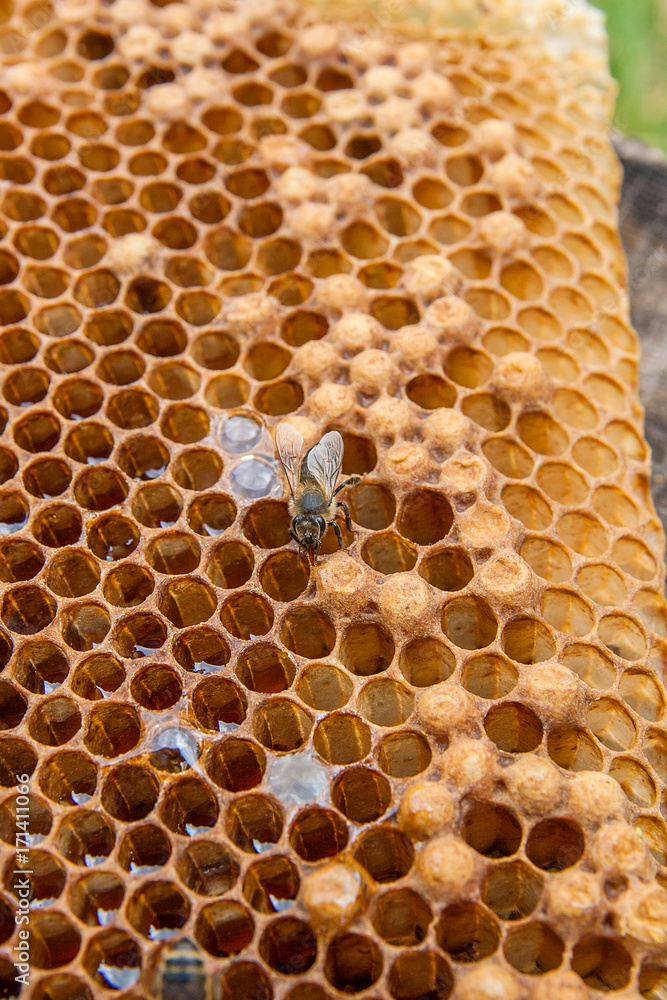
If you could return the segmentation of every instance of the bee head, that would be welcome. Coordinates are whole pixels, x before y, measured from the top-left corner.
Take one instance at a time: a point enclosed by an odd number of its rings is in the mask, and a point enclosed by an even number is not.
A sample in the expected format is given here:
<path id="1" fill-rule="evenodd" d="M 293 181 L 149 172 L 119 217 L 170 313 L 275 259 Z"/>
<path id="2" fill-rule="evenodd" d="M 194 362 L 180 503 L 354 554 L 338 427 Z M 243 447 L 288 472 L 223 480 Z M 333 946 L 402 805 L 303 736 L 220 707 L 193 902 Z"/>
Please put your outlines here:
<path id="1" fill-rule="evenodd" d="M 294 518 L 292 526 L 295 534 L 300 545 L 307 551 L 311 565 L 314 565 L 316 557 L 319 551 L 322 537 L 326 529 L 326 524 L 324 520 L 321 516 L 304 515 L 298 515 Z"/>

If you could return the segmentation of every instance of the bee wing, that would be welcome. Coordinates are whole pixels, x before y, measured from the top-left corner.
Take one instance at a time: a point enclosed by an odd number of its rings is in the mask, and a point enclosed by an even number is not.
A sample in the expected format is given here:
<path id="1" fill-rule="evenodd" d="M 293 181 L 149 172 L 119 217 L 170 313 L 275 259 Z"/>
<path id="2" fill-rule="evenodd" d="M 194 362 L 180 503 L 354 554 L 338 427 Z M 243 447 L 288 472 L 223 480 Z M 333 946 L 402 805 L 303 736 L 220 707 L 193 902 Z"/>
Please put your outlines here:
<path id="1" fill-rule="evenodd" d="M 343 458 L 343 439 L 338 431 L 327 432 L 316 446 L 312 448 L 308 454 L 307 467 L 317 480 L 328 500 L 333 495 L 340 472 Z"/>
<path id="2" fill-rule="evenodd" d="M 279 458 L 284 470 L 292 496 L 294 497 L 298 486 L 301 453 L 303 449 L 303 438 L 292 426 L 284 422 L 279 424 L 276 430 L 275 439 Z"/>

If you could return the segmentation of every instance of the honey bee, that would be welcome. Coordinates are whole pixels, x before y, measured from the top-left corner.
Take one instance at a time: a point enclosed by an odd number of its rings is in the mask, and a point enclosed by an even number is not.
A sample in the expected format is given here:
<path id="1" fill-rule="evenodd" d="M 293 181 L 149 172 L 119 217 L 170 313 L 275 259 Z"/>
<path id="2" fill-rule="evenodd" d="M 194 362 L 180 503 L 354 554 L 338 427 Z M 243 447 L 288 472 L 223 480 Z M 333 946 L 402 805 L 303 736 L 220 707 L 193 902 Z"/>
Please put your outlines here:
<path id="1" fill-rule="evenodd" d="M 275 437 L 279 458 L 287 478 L 291 496 L 287 506 L 292 517 L 290 533 L 299 546 L 299 551 L 305 550 L 313 566 L 318 555 L 322 539 L 328 525 L 333 525 L 340 547 L 344 547 L 339 525 L 336 520 L 339 507 L 343 511 L 348 529 L 353 530 L 349 509 L 345 503 L 334 499 L 340 491 L 346 487 L 356 485 L 362 477 L 352 476 L 336 487 L 343 460 L 343 439 L 337 431 L 327 432 L 317 445 L 310 448 L 302 458 L 303 438 L 292 426 L 282 422 L 277 428 Z"/>
<path id="2" fill-rule="evenodd" d="M 156 998 L 160 1000 L 216 1000 L 219 994 L 216 981 L 206 973 L 203 959 L 195 944 L 186 937 L 174 943 L 165 946 L 161 954 L 154 985 Z"/>

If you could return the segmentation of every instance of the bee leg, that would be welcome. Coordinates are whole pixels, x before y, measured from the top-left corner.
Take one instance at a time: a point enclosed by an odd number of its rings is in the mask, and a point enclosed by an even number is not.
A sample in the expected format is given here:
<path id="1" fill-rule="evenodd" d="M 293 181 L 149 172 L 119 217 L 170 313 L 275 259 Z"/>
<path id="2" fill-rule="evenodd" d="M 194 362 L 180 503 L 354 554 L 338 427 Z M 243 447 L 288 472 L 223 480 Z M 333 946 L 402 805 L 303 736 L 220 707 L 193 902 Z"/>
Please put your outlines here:
<path id="1" fill-rule="evenodd" d="M 337 507 L 342 508 L 343 510 L 346 522 L 346 525 L 349 531 L 354 532 L 353 525 L 351 519 L 349 510 L 347 506 L 343 501 L 337 502 Z"/>
<path id="2" fill-rule="evenodd" d="M 289 528 L 290 534 L 293 540 L 297 542 L 298 549 L 299 555 L 299 562 L 301 563 L 303 556 L 303 548 L 299 539 L 294 530 L 291 528 Z"/>
<path id="3" fill-rule="evenodd" d="M 343 540 L 340 528 L 337 522 L 335 519 L 332 523 L 341 550 L 344 546 Z"/>
<path id="4" fill-rule="evenodd" d="M 352 476 L 346 480 L 335 489 L 331 497 L 335 496 L 346 487 L 351 486 L 349 487 L 356 486 L 361 480 L 362 476 Z"/>

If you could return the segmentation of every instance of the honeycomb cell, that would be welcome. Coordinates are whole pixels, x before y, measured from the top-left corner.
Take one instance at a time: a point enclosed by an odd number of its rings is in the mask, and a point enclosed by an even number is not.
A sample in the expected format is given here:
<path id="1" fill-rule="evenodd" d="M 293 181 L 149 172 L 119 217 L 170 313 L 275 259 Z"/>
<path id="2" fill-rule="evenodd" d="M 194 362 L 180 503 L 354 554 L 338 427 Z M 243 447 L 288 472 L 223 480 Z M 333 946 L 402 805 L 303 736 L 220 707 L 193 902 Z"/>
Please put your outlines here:
<path id="1" fill-rule="evenodd" d="M 383 772 L 394 778 L 402 778 L 411 777 L 426 770 L 432 762 L 432 752 L 427 739 L 422 734 L 408 730 L 403 732 L 389 734 L 382 739 L 378 755 L 378 763 Z"/>
<path id="2" fill-rule="evenodd" d="M 443 631 L 453 644 L 463 649 L 480 649 L 486 647 L 494 640 L 497 630 L 497 622 L 495 616 L 486 603 L 479 598 L 472 596 L 457 598 L 445 604 L 442 619 L 442 625 Z"/>
<path id="3" fill-rule="evenodd" d="M 274 613 L 270 604 L 260 595 L 248 592 L 232 596 L 223 602 L 220 612 L 220 619 L 224 627 L 229 633 L 237 638 L 248 640 L 252 637 L 264 635 L 271 630 L 274 620 Z"/>
<path id="4" fill-rule="evenodd" d="M 216 785 L 230 792 L 246 791 L 260 784 L 266 764 L 266 758 L 262 748 L 248 740 L 230 737 L 223 740 L 212 748 L 206 764 L 207 772 Z"/>
<path id="5" fill-rule="evenodd" d="M 237 686 L 228 680 L 218 677 L 209 677 L 202 681 L 193 692 L 191 704 L 197 721 L 203 729 L 215 732 L 220 732 L 240 725 L 246 717 L 247 699 Z M 180 684 L 172 674 L 170 680 L 176 689 L 168 707 L 177 701 L 181 693 Z"/>
<path id="6" fill-rule="evenodd" d="M 521 859 L 492 865 L 487 871 L 483 888 L 483 902 L 502 920 L 519 920 L 528 916 L 534 911 L 540 899 L 544 885 L 544 879 Z"/>
<path id="7" fill-rule="evenodd" d="M 606 992 L 623 989 L 629 982 L 632 965 L 632 958 L 620 940 L 609 936 L 584 935 L 575 945 L 572 952 L 571 967 L 590 988 Z"/>
<path id="8" fill-rule="evenodd" d="M 216 631 L 208 626 L 203 626 L 188 631 L 179 636 L 173 644 L 173 656 L 180 667 L 189 672 L 211 672 L 227 663 L 231 655 L 229 647 L 221 635 Z"/>
<path id="9" fill-rule="evenodd" d="M 487 857 L 498 858 L 511 856 L 518 850 L 522 837 L 521 827 L 515 815 L 504 807 L 484 802 L 479 802 L 468 810 L 463 820 L 462 834 L 466 842 L 478 853 Z"/>
<path id="10" fill-rule="evenodd" d="M 604 757 L 591 736 L 583 730 L 568 726 L 561 726 L 550 731 L 547 738 L 547 747 L 549 755 L 553 761 L 565 770 L 578 771 L 601 771 L 604 764 Z"/>
<path id="11" fill-rule="evenodd" d="M 318 754 L 328 763 L 341 765 L 354 763 L 363 759 L 367 756 L 371 748 L 371 734 L 368 726 L 355 715 L 339 714 L 330 714 L 316 725 L 313 737 L 313 745 Z"/>

